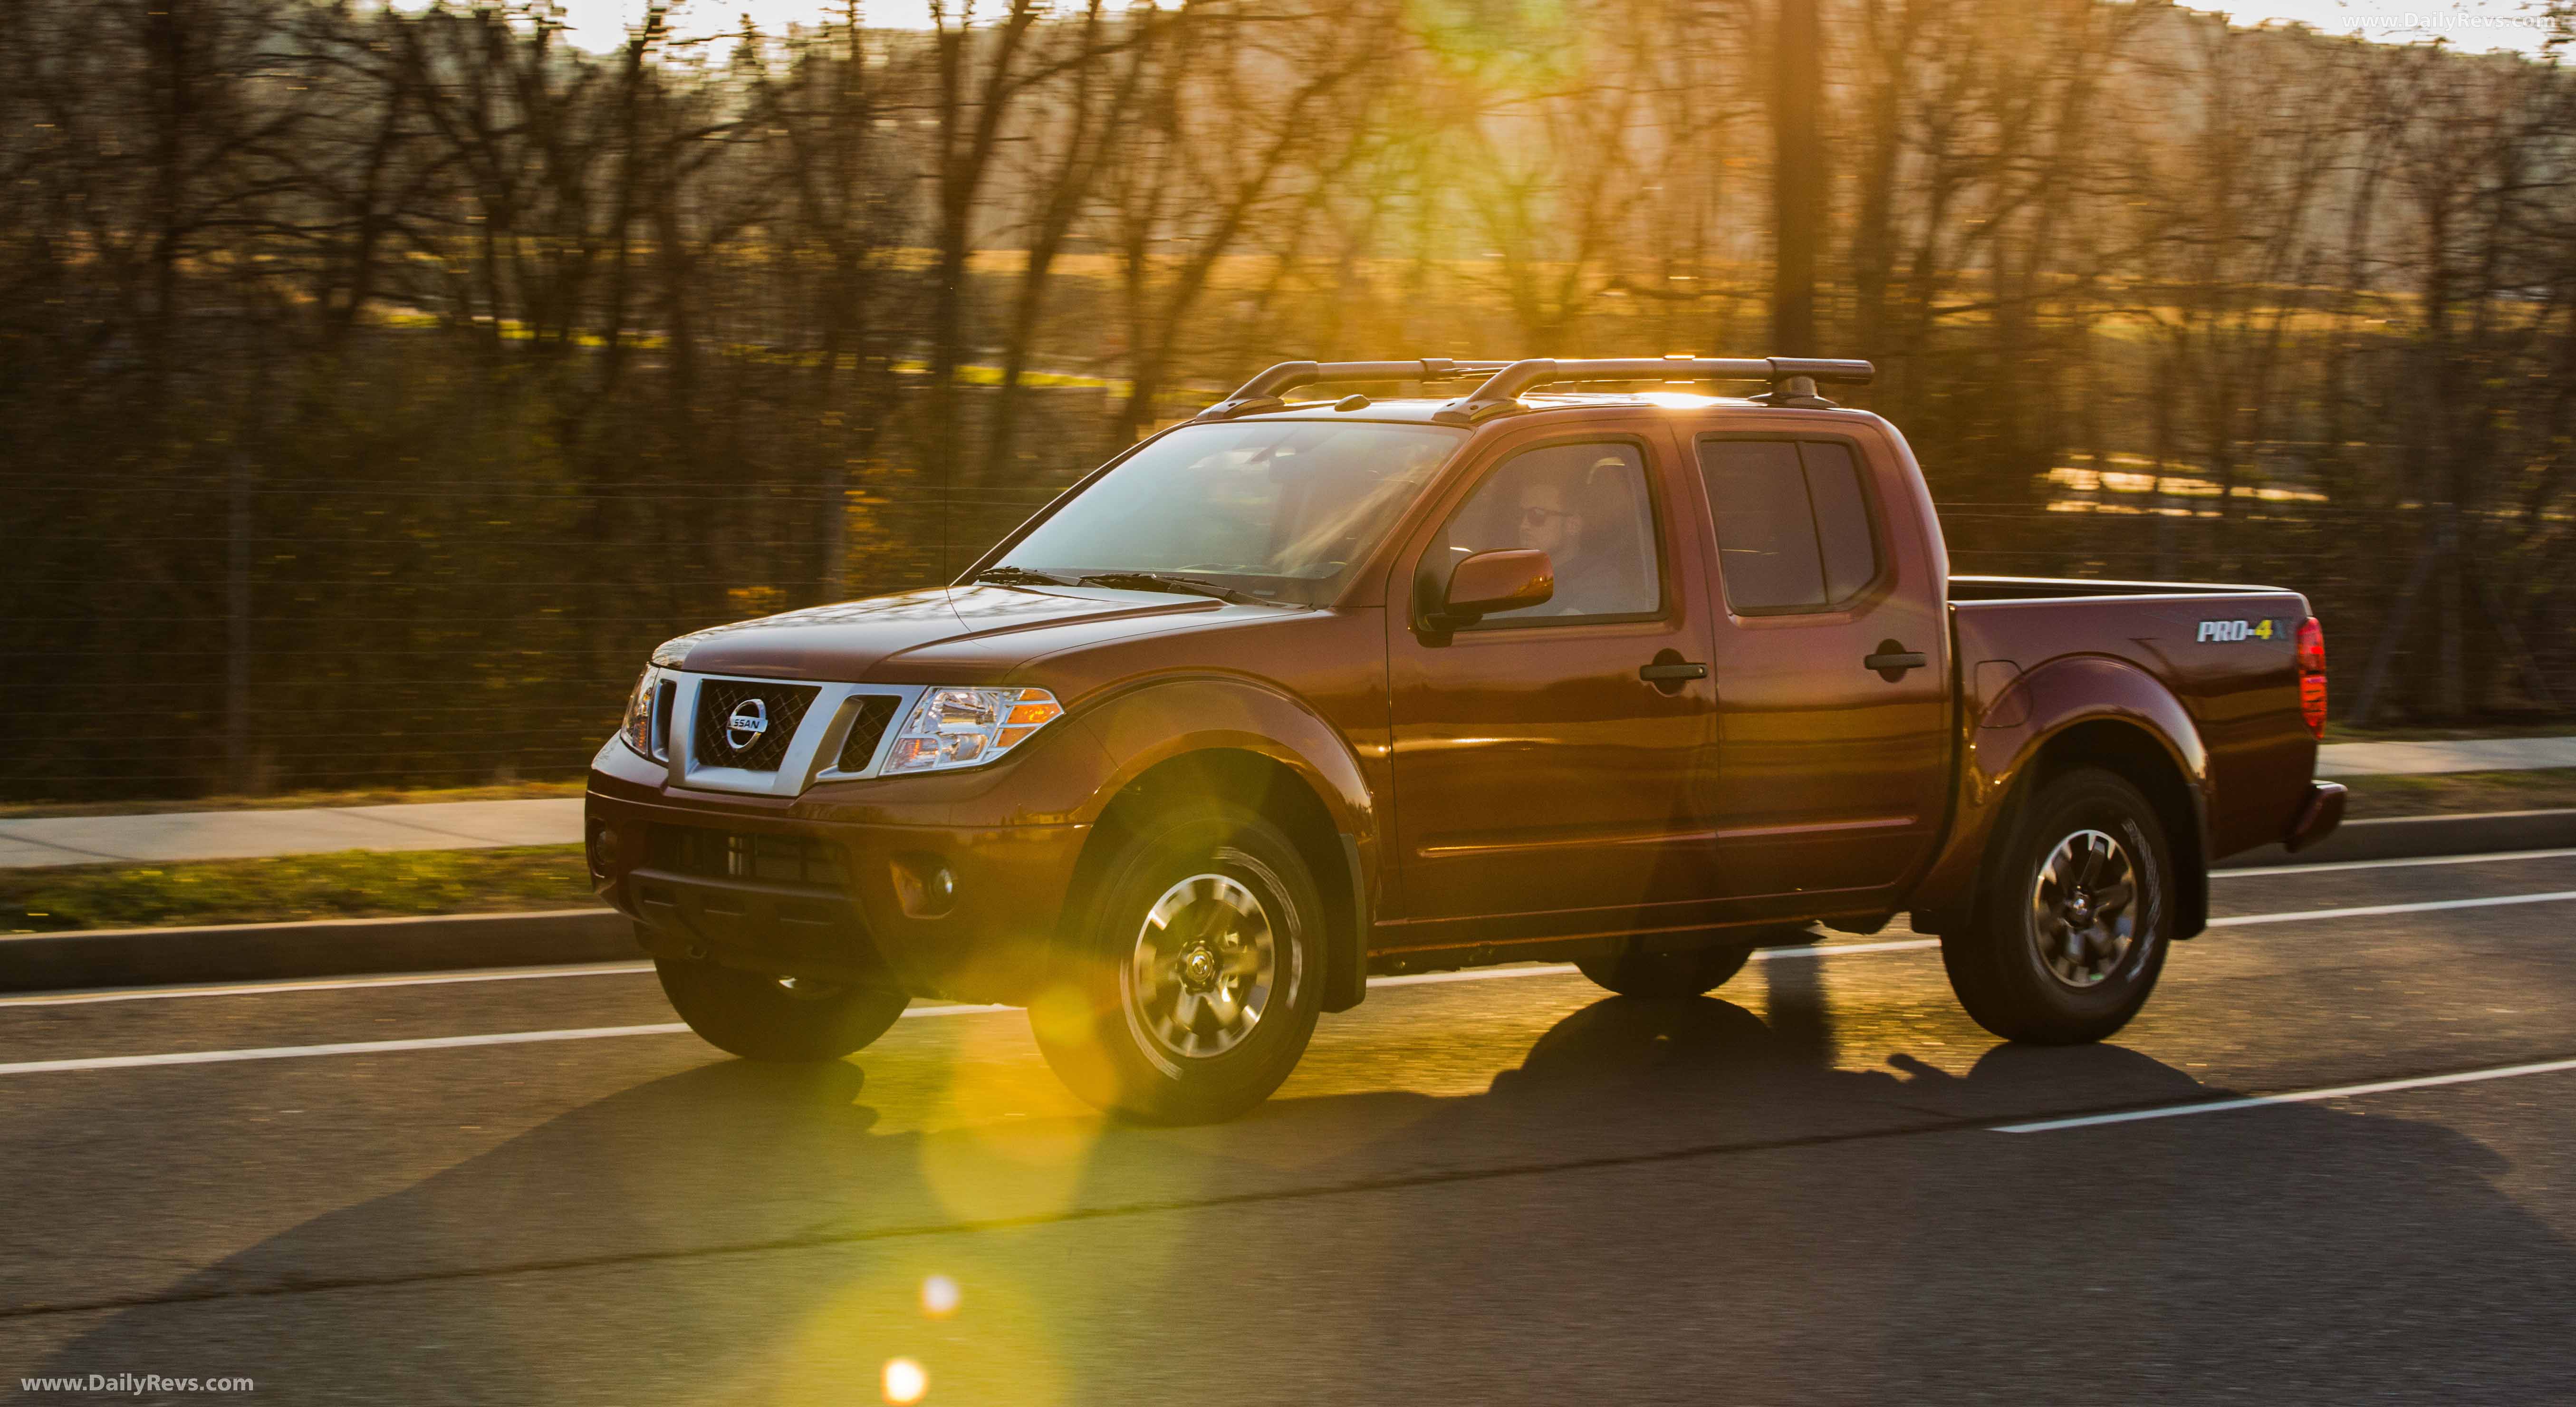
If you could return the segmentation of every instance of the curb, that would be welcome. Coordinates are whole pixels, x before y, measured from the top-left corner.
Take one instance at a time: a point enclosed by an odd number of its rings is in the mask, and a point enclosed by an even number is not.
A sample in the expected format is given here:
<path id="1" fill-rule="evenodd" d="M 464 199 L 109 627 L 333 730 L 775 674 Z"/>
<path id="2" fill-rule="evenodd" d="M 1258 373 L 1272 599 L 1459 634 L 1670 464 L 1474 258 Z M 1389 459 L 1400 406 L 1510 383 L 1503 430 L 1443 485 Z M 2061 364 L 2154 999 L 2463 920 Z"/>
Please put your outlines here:
<path id="1" fill-rule="evenodd" d="M 2576 808 L 2346 821 L 2322 842 L 2293 856 L 2276 844 L 2228 857 L 2215 868 L 2233 869 L 2272 865 L 2295 865 L 2576 847 Z"/>
<path id="2" fill-rule="evenodd" d="M 0 938 L 0 992 L 278 980 L 386 973 L 584 963 L 642 959 L 630 918 L 610 908 L 487 914 L 39 933 Z"/>
<path id="3" fill-rule="evenodd" d="M 0 937 L 0 992 L 19 993 L 91 988 L 301 979 L 391 973 L 640 960 L 631 919 L 610 908 L 489 914 L 64 932 Z M 2576 809 L 2348 821 L 2322 843 L 2293 857 L 2276 844 L 2230 857 L 2221 869 L 2576 847 Z"/>

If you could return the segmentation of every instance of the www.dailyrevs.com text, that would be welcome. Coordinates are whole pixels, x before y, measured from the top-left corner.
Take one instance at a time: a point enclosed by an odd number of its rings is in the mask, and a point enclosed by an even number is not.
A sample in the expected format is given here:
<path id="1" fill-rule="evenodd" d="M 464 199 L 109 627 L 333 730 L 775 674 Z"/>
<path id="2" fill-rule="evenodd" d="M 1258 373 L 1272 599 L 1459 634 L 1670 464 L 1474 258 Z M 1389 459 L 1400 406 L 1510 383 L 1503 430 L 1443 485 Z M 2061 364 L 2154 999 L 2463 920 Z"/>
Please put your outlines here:
<path id="1" fill-rule="evenodd" d="M 20 1377 L 21 1392 L 67 1392 L 123 1395 L 209 1393 L 245 1393 L 255 1391 L 255 1381 L 248 1377 L 226 1376 L 202 1377 L 174 1377 L 157 1374 L 119 1373 L 53 1377 Z"/>

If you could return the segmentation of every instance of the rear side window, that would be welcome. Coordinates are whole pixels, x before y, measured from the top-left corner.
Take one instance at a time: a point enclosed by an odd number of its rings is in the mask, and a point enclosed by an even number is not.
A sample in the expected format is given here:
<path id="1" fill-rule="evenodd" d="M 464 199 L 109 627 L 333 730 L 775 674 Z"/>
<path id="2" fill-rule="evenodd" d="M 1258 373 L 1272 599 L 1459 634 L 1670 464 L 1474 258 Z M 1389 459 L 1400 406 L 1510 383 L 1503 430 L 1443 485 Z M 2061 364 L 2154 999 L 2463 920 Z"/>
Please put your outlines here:
<path id="1" fill-rule="evenodd" d="M 1858 463 L 1847 445 L 1827 442 L 1711 440 L 1699 443 L 1700 462 L 1716 528 L 1722 577 L 1730 607 L 1739 613 L 1819 608 L 1843 602 L 1863 591 L 1878 576 L 1879 562 Z"/>

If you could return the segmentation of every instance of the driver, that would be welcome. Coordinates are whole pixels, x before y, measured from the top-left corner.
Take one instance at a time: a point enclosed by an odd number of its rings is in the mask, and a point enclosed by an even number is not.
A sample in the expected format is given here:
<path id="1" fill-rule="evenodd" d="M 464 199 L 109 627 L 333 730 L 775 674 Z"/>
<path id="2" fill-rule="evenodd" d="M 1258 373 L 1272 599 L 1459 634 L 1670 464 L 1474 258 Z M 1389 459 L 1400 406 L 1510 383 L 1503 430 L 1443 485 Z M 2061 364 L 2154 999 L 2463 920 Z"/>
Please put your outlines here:
<path id="1" fill-rule="evenodd" d="M 1550 601 L 1533 609 L 1532 614 L 1565 615 L 1614 613 L 1629 609 L 1626 574 L 1601 546 L 1587 539 L 1587 518 L 1563 477 L 1550 475 L 1534 477 L 1522 487 L 1515 529 L 1519 548 L 1547 551 L 1554 569 L 1555 587 Z"/>

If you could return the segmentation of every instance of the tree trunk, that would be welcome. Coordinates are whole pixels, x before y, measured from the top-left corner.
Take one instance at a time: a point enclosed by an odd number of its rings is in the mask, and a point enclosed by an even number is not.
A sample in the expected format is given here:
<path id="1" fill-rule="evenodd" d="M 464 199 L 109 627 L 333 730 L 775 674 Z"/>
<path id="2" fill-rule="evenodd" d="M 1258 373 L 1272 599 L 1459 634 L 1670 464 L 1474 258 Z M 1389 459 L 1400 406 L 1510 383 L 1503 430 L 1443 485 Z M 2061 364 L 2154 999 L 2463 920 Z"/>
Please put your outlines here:
<path id="1" fill-rule="evenodd" d="M 1816 0 L 1778 0 L 1778 41 L 1774 59 L 1773 123 L 1775 136 L 1774 181 L 1775 268 L 1771 355 L 1814 356 L 1816 252 L 1821 235 L 1824 181 L 1822 144 L 1817 130 L 1820 99 L 1819 27 Z"/>

